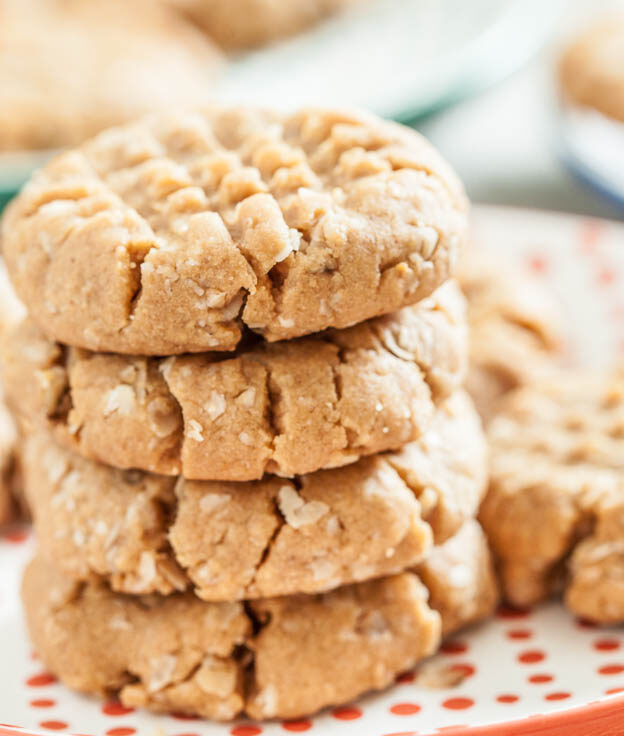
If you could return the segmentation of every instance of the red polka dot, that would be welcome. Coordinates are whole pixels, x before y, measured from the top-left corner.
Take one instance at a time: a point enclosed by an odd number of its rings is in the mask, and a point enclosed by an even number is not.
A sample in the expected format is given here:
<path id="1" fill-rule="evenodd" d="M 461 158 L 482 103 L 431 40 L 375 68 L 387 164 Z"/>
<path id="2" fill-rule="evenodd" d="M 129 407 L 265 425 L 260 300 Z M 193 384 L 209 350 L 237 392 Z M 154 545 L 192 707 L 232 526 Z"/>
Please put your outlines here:
<path id="1" fill-rule="evenodd" d="M 113 716 L 117 716 L 126 715 L 134 712 L 134 708 L 127 708 L 117 701 L 111 701 L 102 705 L 102 712 L 106 715 Z"/>
<path id="2" fill-rule="evenodd" d="M 440 651 L 446 654 L 453 655 L 458 654 L 462 654 L 468 651 L 468 644 L 463 641 L 456 640 L 452 641 L 448 641 L 443 643 L 440 649 Z"/>
<path id="3" fill-rule="evenodd" d="M 47 708 L 52 707 L 56 705 L 56 701 L 51 699 L 36 699 L 31 701 L 30 702 L 30 706 L 36 708 Z"/>
<path id="4" fill-rule="evenodd" d="M 287 721 L 282 724 L 282 728 L 287 731 L 292 732 L 304 732 L 312 728 L 312 723 L 308 720 L 301 720 L 297 721 Z"/>
<path id="5" fill-rule="evenodd" d="M 46 672 L 42 672 L 27 679 L 25 684 L 31 687 L 41 687 L 51 685 L 57 681 L 55 676 L 51 674 Z"/>
<path id="6" fill-rule="evenodd" d="M 454 663 L 451 668 L 453 671 L 457 671 L 462 673 L 464 677 L 469 677 L 474 675 L 476 671 L 476 667 L 474 665 L 467 663 Z"/>
<path id="7" fill-rule="evenodd" d="M 234 726 L 229 733 L 233 736 L 256 736 L 262 733 L 262 728 L 258 726 L 249 724 Z"/>
<path id="8" fill-rule="evenodd" d="M 624 687 L 617 687 L 615 688 L 611 688 L 605 691 L 606 696 L 607 695 L 616 694 L 624 692 Z"/>
<path id="9" fill-rule="evenodd" d="M 511 704 L 516 702 L 520 699 L 517 695 L 511 694 L 502 694 L 497 696 L 496 700 L 501 703 L 506 704 Z"/>
<path id="10" fill-rule="evenodd" d="M 520 653 L 517 658 L 520 663 L 527 664 L 531 664 L 540 662 L 544 660 L 546 655 L 540 650 L 527 650 Z"/>
<path id="11" fill-rule="evenodd" d="M 335 709 L 332 713 L 333 717 L 340 720 L 354 720 L 360 718 L 362 715 L 362 711 L 355 707 L 342 707 Z"/>
<path id="12" fill-rule="evenodd" d="M 592 629 L 597 628 L 597 626 L 596 622 L 587 619 L 579 618 L 576 620 L 576 624 L 580 627 L 583 628 Z"/>
<path id="13" fill-rule="evenodd" d="M 392 714 L 403 716 L 416 714 L 421 711 L 421 707 L 417 704 L 409 702 L 402 702 L 391 706 L 390 711 Z"/>
<path id="14" fill-rule="evenodd" d="M 528 265 L 530 270 L 534 273 L 544 273 L 547 269 L 547 263 L 544 257 L 538 254 L 531 256 L 528 260 Z"/>
<path id="15" fill-rule="evenodd" d="M 47 721 L 42 721 L 39 725 L 43 728 L 47 730 L 51 730 L 56 731 L 64 730 L 68 728 L 68 724 L 65 721 L 49 720 Z"/>
<path id="16" fill-rule="evenodd" d="M 106 736 L 131 736 L 136 733 L 136 729 L 131 727 L 115 727 L 117 728 L 112 728 L 106 731 Z"/>
<path id="17" fill-rule="evenodd" d="M 566 699 L 572 696 L 569 692 L 553 692 L 545 696 L 545 700 L 552 701 L 557 701 Z"/>
<path id="18" fill-rule="evenodd" d="M 533 684 L 542 684 L 550 682 L 554 679 L 552 675 L 546 674 L 534 674 L 536 675 L 531 675 L 528 679 L 529 682 Z"/>
<path id="19" fill-rule="evenodd" d="M 442 703 L 443 707 L 448 709 L 455 710 L 460 710 L 467 709 L 473 706 L 475 701 L 470 698 L 462 697 L 454 697 L 446 700 Z"/>
<path id="20" fill-rule="evenodd" d="M 507 637 L 512 640 L 526 640 L 532 638 L 533 634 L 531 630 L 527 629 L 512 629 L 507 632 Z"/>
<path id="21" fill-rule="evenodd" d="M 607 665 L 603 666 L 598 669 L 598 673 L 602 675 L 608 675 L 621 674 L 624 670 L 624 665 L 618 664 Z"/>
<path id="22" fill-rule="evenodd" d="M 518 619 L 527 618 L 531 613 L 529 609 L 520 609 L 507 606 L 499 606 L 497 613 L 497 617 L 504 619 Z"/>
<path id="23" fill-rule="evenodd" d="M 598 244 L 604 230 L 602 223 L 589 219 L 583 223 L 580 234 L 581 249 L 588 253 L 592 252 Z"/>
<path id="24" fill-rule="evenodd" d="M 607 286 L 612 284 L 616 279 L 616 274 L 612 269 L 608 268 L 603 268 L 598 275 L 598 283 L 603 286 Z"/>
<path id="25" fill-rule="evenodd" d="M 619 640 L 614 639 L 605 638 L 594 641 L 593 646 L 597 651 L 613 651 L 619 649 L 621 645 Z"/>
<path id="26" fill-rule="evenodd" d="M 399 674 L 396 678 L 396 682 L 406 684 L 404 683 L 409 683 L 414 682 L 415 676 L 414 672 L 406 672 Z"/>

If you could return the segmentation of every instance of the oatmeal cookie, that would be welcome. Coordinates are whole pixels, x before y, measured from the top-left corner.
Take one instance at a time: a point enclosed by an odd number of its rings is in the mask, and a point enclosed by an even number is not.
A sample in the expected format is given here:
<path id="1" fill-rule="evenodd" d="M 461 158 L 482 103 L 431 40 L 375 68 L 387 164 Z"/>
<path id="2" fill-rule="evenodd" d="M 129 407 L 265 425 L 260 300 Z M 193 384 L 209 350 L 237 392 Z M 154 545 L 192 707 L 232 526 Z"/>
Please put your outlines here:
<path id="1" fill-rule="evenodd" d="M 28 426 L 46 425 L 61 444 L 81 454 L 119 468 L 135 468 L 163 474 L 181 474 L 187 479 L 243 481 L 259 479 L 266 473 L 288 476 L 349 464 L 361 456 L 398 448 L 423 434 L 438 405 L 463 383 L 467 353 L 464 299 L 451 281 L 413 307 L 342 330 L 270 345 L 262 341 L 230 358 L 217 353 L 161 359 L 90 353 L 48 341 L 32 321 L 17 325 L 4 340 L 1 359 L 9 403 Z"/>
<path id="2" fill-rule="evenodd" d="M 622 564 L 624 505 L 623 453 L 624 431 L 624 375 L 621 371 L 612 376 L 567 374 L 511 394 L 489 428 L 491 459 L 491 477 L 489 490 L 481 510 L 481 519 L 498 561 L 505 595 L 516 606 L 529 606 L 555 592 L 563 591 L 569 608 L 577 614 L 605 623 L 624 622 L 624 568 Z"/>
<path id="3" fill-rule="evenodd" d="M 583 32 L 566 50 L 561 59 L 559 69 L 559 77 L 563 95 L 565 99 L 575 105 L 592 108 L 609 117 L 624 122 L 624 13 L 603 20 Z"/>
<path id="4" fill-rule="evenodd" d="M 221 63 L 221 54 L 202 33 L 171 10 L 152 2 L 113 0 L 94 2 L 87 0 L 0 0 L 0 151 L 60 148 L 69 145 L 76 145 L 105 128 L 130 120 L 153 110 L 170 109 L 172 105 L 195 105 L 208 102 L 213 81 Z"/>
<path id="5" fill-rule="evenodd" d="M 532 382 L 554 370 L 563 338 L 562 320 L 556 303 L 549 293 L 528 278 L 513 272 L 503 263 L 473 247 L 467 252 L 460 265 L 458 277 L 468 303 L 468 318 L 470 330 L 470 363 L 466 386 L 485 422 L 494 415 L 499 400 L 509 391 Z"/>
<path id="6" fill-rule="evenodd" d="M 279 0 L 167 0 L 168 4 L 183 12 L 201 28 L 209 34 L 219 46 L 228 51 L 236 51 L 261 46 L 285 37 L 291 36 L 306 30 L 322 20 L 363 0 Z"/>
<path id="7" fill-rule="evenodd" d="M 150 355 L 232 350 L 240 343 L 245 326 L 274 342 L 335 327 L 342 328 L 414 303 L 430 295 L 451 274 L 466 223 L 466 200 L 459 181 L 430 145 L 413 130 L 363 114 L 311 109 L 285 117 L 253 109 L 211 108 L 202 112 L 152 117 L 141 122 L 107 131 L 77 150 L 63 154 L 37 173 L 9 206 L 3 219 L 2 233 L 4 257 L 18 294 L 45 333 L 62 343 L 97 351 Z"/>
<path id="8" fill-rule="evenodd" d="M 491 612 L 491 607 L 477 610 L 465 602 L 468 596 L 480 601 L 492 595 L 485 576 L 466 577 L 466 561 L 488 552 L 478 528 L 466 535 L 462 561 L 438 562 L 437 594 L 434 602 L 427 603 L 428 592 L 416 573 L 407 572 L 313 596 L 302 595 L 233 603 L 207 603 L 190 594 L 134 597 L 113 593 L 102 582 L 78 583 L 56 571 L 44 558 L 36 558 L 25 572 L 22 593 L 31 639 L 46 667 L 70 687 L 83 692 L 105 695 L 117 694 L 123 704 L 168 712 L 172 710 L 227 721 L 244 712 L 252 718 L 294 718 L 310 714 L 326 706 L 347 702 L 365 692 L 389 687 L 396 675 L 437 650 L 442 628 L 447 634 Z"/>
<path id="9" fill-rule="evenodd" d="M 439 409 L 427 434 L 399 452 L 365 458 L 344 468 L 325 470 L 288 480 L 268 476 L 259 482 L 237 483 L 194 481 L 132 471 L 120 471 L 82 458 L 56 445 L 47 435 L 32 435 L 25 440 L 23 453 L 24 483 L 42 550 L 66 573 L 82 581 L 96 576 L 106 578 L 115 590 L 136 594 L 192 589 L 205 600 L 227 600 L 323 591 L 349 583 L 398 572 L 423 560 L 433 541 L 445 541 L 476 513 L 486 482 L 485 444 L 474 409 L 465 395 L 455 394 Z"/>

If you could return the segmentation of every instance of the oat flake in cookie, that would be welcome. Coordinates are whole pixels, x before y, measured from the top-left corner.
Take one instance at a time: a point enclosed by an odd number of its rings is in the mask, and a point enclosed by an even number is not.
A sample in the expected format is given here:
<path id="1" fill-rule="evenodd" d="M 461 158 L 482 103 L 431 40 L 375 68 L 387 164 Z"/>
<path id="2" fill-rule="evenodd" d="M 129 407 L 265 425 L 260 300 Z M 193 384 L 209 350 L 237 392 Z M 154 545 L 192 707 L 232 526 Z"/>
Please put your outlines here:
<path id="1" fill-rule="evenodd" d="M 131 594 L 162 593 L 191 589 L 204 600 L 230 600 L 326 591 L 341 585 L 395 573 L 421 562 L 429 552 L 433 541 L 443 543 L 475 516 L 487 482 L 486 447 L 476 414 L 466 395 L 457 392 L 441 406 L 423 438 L 395 452 L 372 456 L 345 467 L 298 476 L 294 481 L 268 476 L 255 483 L 200 482 L 132 471 L 120 471 L 82 458 L 57 446 L 47 435 L 31 435 L 25 440 L 23 454 L 24 482 L 42 552 L 76 580 L 104 579 L 117 591 Z"/>
<path id="2" fill-rule="evenodd" d="M 212 108 L 205 111 L 157 117 L 106 132 L 76 150 L 61 155 L 34 176 L 8 208 L 2 226 L 3 251 L 13 283 L 32 316 L 48 336 L 66 344 L 94 350 L 153 355 L 235 349 L 246 326 L 273 342 L 334 327 L 341 328 L 416 302 L 432 293 L 451 274 L 466 227 L 466 200 L 459 180 L 437 153 L 417 132 L 364 114 L 312 109 L 285 117 L 257 110 Z"/>
<path id="3" fill-rule="evenodd" d="M 349 464 L 362 456 L 398 448 L 424 434 L 438 405 L 464 382 L 467 353 L 467 336 L 464 301 L 455 283 L 448 282 L 418 304 L 349 328 L 270 345 L 263 341 L 224 359 L 222 353 L 200 354 L 163 359 L 93 353 L 60 345 L 47 339 L 31 320 L 15 326 L 1 345 L 0 355 L 7 394 L 11 406 L 27 426 L 46 425 L 61 444 L 87 457 L 115 466 L 183 476 L 188 479 L 245 481 L 259 479 L 266 473 L 288 476 Z"/>
<path id="4" fill-rule="evenodd" d="M 398 674 L 437 650 L 442 636 L 491 614 L 497 598 L 488 549 L 478 525 L 473 522 L 435 552 L 436 562 L 429 571 L 426 563 L 418 570 L 345 587 L 323 595 L 273 598 L 243 603 L 207 603 L 190 594 L 134 597 L 115 594 L 102 583 L 92 582 L 82 585 L 62 575 L 40 556 L 26 569 L 22 592 L 30 636 L 45 666 L 70 687 L 83 692 L 109 696 L 114 692 L 123 704 L 167 712 L 175 711 L 226 721 L 244 713 L 253 718 L 295 718 L 311 714 L 325 706 L 345 703 L 365 692 L 390 686 Z M 436 579 L 431 598 L 422 580 Z"/>
<path id="5" fill-rule="evenodd" d="M 624 378 L 621 371 L 612 375 L 565 374 L 511 394 L 489 428 L 491 456 L 491 477 L 489 490 L 481 511 L 481 519 L 498 561 L 505 595 L 516 606 L 532 605 L 554 592 L 563 591 L 566 604 L 575 614 L 603 623 L 624 623 Z"/>

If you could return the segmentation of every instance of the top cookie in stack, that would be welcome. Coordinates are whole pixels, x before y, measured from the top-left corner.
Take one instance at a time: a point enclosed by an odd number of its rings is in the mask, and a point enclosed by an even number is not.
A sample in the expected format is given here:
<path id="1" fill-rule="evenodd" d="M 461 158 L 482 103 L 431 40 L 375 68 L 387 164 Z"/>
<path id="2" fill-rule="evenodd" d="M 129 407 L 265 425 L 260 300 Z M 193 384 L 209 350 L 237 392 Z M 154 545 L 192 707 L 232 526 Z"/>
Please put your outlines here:
<path id="1" fill-rule="evenodd" d="M 235 350 L 248 328 L 270 341 L 288 339 L 334 327 L 341 328 L 393 311 L 429 296 L 451 273 L 466 223 L 466 200 L 458 180 L 430 145 L 414 131 L 364 115 L 311 111 L 284 117 L 255 110 L 213 109 L 203 113 L 156 118 L 109 131 L 76 150 L 62 155 L 37 174 L 6 212 L 3 228 L 4 255 L 15 287 L 35 320 L 49 337 L 69 345 L 96 351 L 151 355 Z"/>
<path id="2" fill-rule="evenodd" d="M 25 491 L 32 508 L 41 554 L 25 577 L 24 598 L 33 641 L 48 668 L 78 690 L 115 693 L 127 704 L 229 718 L 243 711 L 254 717 L 295 717 L 389 684 L 397 673 L 438 648 L 442 636 L 489 613 L 497 598 L 487 547 L 475 518 L 486 483 L 486 446 L 475 409 L 462 389 L 467 359 L 467 332 L 464 299 L 451 277 L 465 231 L 467 203 L 460 182 L 419 134 L 367 115 L 315 110 L 285 116 L 254 110 L 213 108 L 208 111 L 153 118 L 102 134 L 77 150 L 60 156 L 35 176 L 5 213 L 2 240 L 9 273 L 31 315 L 7 334 L 2 354 L 7 397 L 25 434 L 22 461 Z M 112 646 L 112 609 L 128 637 L 125 647 Z M 90 648 L 71 642 L 74 616 L 81 618 Z M 184 627 L 190 638 L 178 636 L 179 612 L 207 623 Z M 294 693 L 294 663 L 307 684 Z"/>

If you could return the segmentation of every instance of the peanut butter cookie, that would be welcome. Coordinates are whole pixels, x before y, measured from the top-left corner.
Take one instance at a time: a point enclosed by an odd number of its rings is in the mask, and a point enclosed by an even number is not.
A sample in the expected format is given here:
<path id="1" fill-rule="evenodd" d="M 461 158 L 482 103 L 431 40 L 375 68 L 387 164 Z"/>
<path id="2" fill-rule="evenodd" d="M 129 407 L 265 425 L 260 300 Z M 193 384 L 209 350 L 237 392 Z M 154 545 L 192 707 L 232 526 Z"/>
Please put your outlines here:
<path id="1" fill-rule="evenodd" d="M 128 354 L 161 355 L 234 349 L 241 340 L 245 326 L 274 342 L 333 327 L 342 328 L 414 303 L 430 295 L 451 273 L 466 226 L 466 200 L 458 179 L 432 147 L 416 132 L 369 115 L 326 110 L 307 110 L 286 117 L 251 109 L 210 108 L 202 112 L 153 117 L 128 126 L 107 131 L 75 151 L 64 153 L 35 175 L 7 209 L 2 226 L 3 251 L 16 291 L 45 334 L 67 345 Z"/>
<path id="2" fill-rule="evenodd" d="M 468 303 L 468 318 L 470 329 L 470 362 L 466 386 L 484 420 L 489 420 L 495 413 L 498 402 L 508 392 L 538 379 L 556 369 L 558 354 L 563 338 L 562 319 L 555 301 L 548 292 L 526 277 L 512 271 L 503 263 L 473 247 L 461 261 L 458 277 Z"/>
<path id="3" fill-rule="evenodd" d="M 63 575 L 42 558 L 36 558 L 25 572 L 22 594 L 32 641 L 45 665 L 70 687 L 83 692 L 105 695 L 117 694 L 123 704 L 167 712 L 172 710 L 225 721 L 244 713 L 253 718 L 294 718 L 310 714 L 326 706 L 347 702 L 364 692 L 389 687 L 396 675 L 435 651 L 440 643 L 441 629 L 448 633 L 490 614 L 496 598 L 487 547 L 477 525 L 463 533 L 462 550 L 443 561 L 446 545 L 440 549 L 436 570 L 437 595 L 428 603 L 428 592 L 416 573 L 409 572 L 343 588 L 322 595 L 281 597 L 241 603 L 207 603 L 190 594 L 134 597 L 116 594 L 100 582 L 80 584 Z M 480 559 L 479 570 L 464 561 Z M 488 602 L 477 609 L 472 601 Z"/>
<path id="4" fill-rule="evenodd" d="M 568 47 L 562 57 L 559 68 L 559 77 L 564 98 L 573 104 L 594 109 L 603 114 L 624 123 L 624 13 L 603 20 L 587 29 Z"/>
<path id="5" fill-rule="evenodd" d="M 182 11 L 213 38 L 224 50 L 233 51 L 261 46 L 285 37 L 304 31 L 320 21 L 362 0 L 280 0 L 167 0 L 168 4 Z"/>
<path id="6" fill-rule="evenodd" d="M 0 0 L 0 151 L 58 148 L 82 143 L 85 139 L 112 125 L 125 122 L 154 110 L 169 109 L 173 105 L 196 105 L 208 102 L 222 55 L 201 32 L 173 11 L 153 2 L 114 0 L 95 2 L 88 0 Z"/>
<path id="7" fill-rule="evenodd" d="M 288 476 L 349 464 L 362 456 L 400 447 L 422 435 L 440 402 L 463 383 L 467 353 L 467 335 L 463 298 L 455 284 L 449 282 L 413 307 L 339 331 L 328 331 L 318 336 L 269 345 L 262 341 L 230 357 L 217 353 L 161 359 L 90 353 L 48 341 L 32 321 L 16 325 L 4 341 L 1 359 L 9 403 L 28 426 L 46 425 L 61 444 L 87 457 L 121 468 L 134 468 L 204 480 L 255 480 L 267 473 Z"/>
<path id="8" fill-rule="evenodd" d="M 481 519 L 498 559 L 505 595 L 516 606 L 529 606 L 555 592 L 563 591 L 568 607 L 577 614 L 604 623 L 624 622 L 624 566 L 622 562 L 624 515 L 623 449 L 624 445 L 624 374 L 620 372 L 612 376 L 567 374 L 511 394 L 489 428 L 491 455 L 491 477 L 489 490 L 481 511 Z"/>

